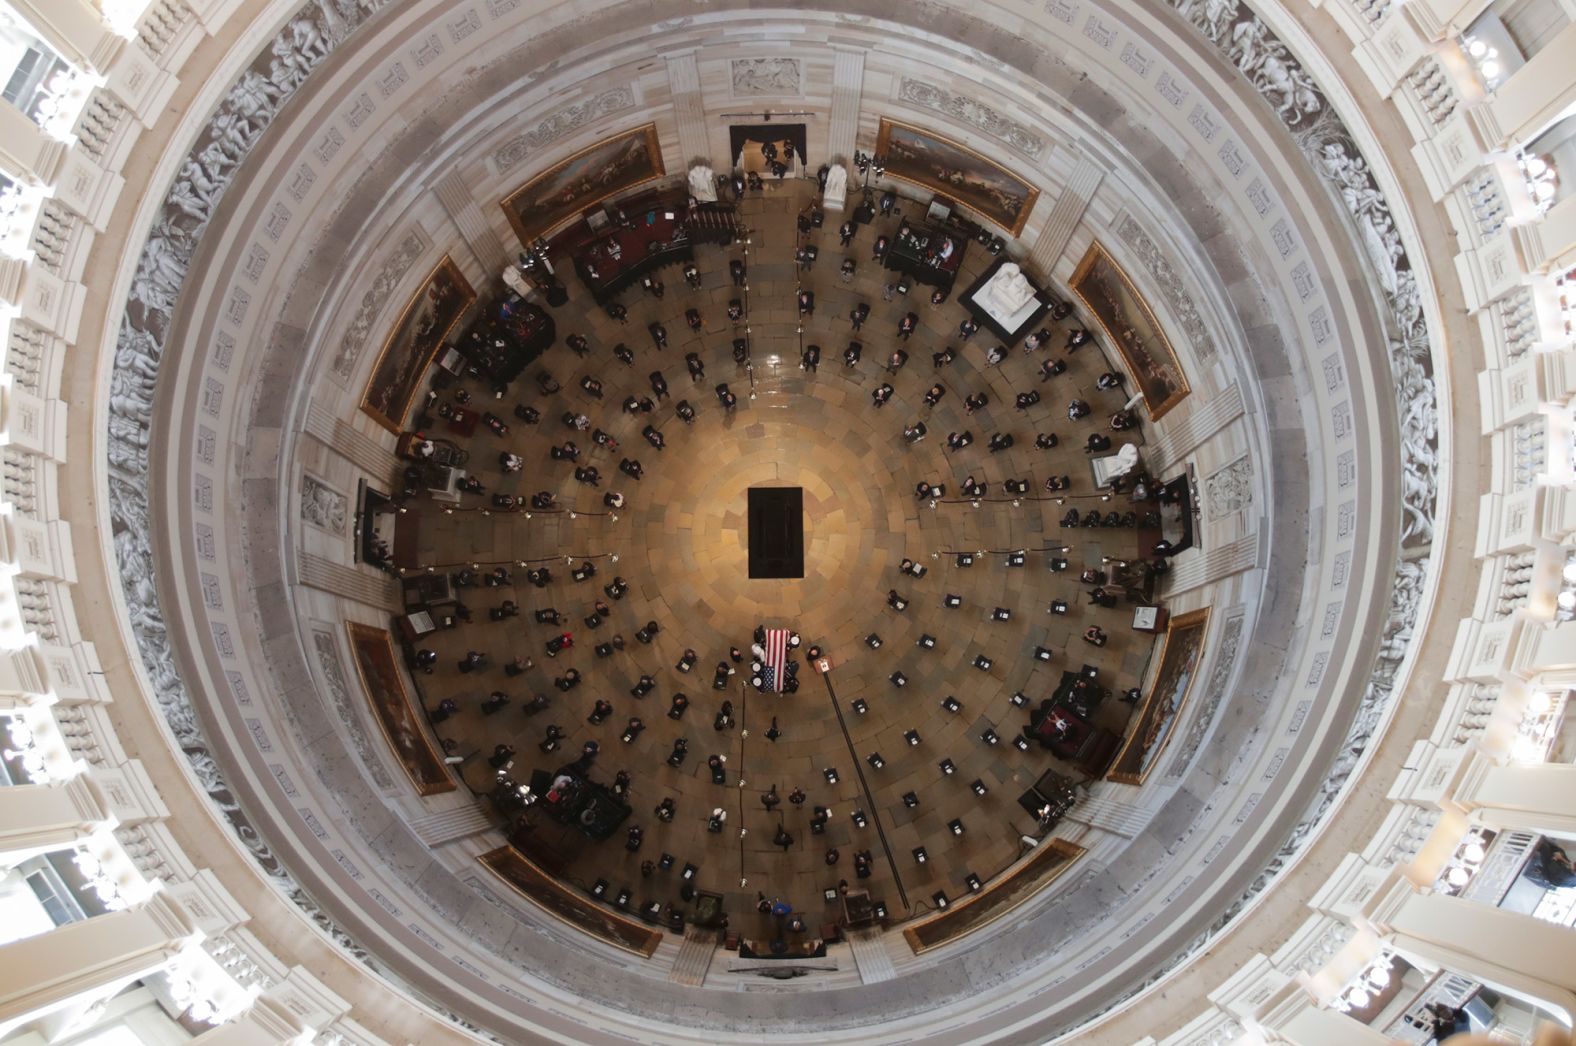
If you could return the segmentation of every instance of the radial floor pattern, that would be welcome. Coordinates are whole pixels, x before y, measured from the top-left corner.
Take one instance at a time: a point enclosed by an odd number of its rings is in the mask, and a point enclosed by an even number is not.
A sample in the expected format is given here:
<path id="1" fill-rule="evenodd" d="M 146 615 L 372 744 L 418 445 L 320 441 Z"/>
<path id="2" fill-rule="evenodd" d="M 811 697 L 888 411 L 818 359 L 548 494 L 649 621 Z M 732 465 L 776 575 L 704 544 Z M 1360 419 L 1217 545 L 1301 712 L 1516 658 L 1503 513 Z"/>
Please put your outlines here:
<path id="1" fill-rule="evenodd" d="M 516 748 L 516 778 L 571 761 L 588 738 L 602 746 L 593 776 L 607 782 L 627 770 L 632 818 L 645 832 L 639 852 L 626 850 L 624 832 L 596 843 L 538 817 L 531 844 L 577 888 L 599 879 L 684 910 L 677 868 L 694 863 L 700 888 L 724 894 L 733 927 L 749 938 L 775 930 L 755 909 L 758 893 L 793 904 L 815 927 L 834 915 L 822 892 L 846 880 L 885 901 L 894 922 L 931 909 L 935 892 L 961 897 L 970 871 L 986 881 L 1013 862 L 1034 819 L 1016 800 L 1048 768 L 1078 774 L 1047 751 L 1012 747 L 1030 712 L 1009 700 L 1020 689 L 1037 704 L 1070 671 L 1091 664 L 1114 695 L 1140 683 L 1153 638 L 1130 630 L 1131 607 L 1093 607 L 1077 581 L 1081 568 L 1139 554 L 1134 529 L 1061 529 L 1067 507 L 1126 508 L 1096 497 L 1082 444 L 1126 400 L 1122 390 L 1096 391 L 1095 378 L 1107 368 L 1094 344 L 1064 355 L 1064 324 L 1044 349 L 987 366 L 988 332 L 959 342 L 960 305 L 931 305 L 927 287 L 884 301 L 885 286 L 898 277 L 871 260 L 871 243 L 899 220 L 882 218 L 842 249 L 835 215 L 805 240 L 820 249 L 817 264 L 802 273 L 794 262 L 796 215 L 814 200 L 809 182 L 790 182 L 747 197 L 740 210 L 751 243 L 697 252 L 704 288 L 692 290 L 670 269 L 663 298 L 627 291 L 627 323 L 610 318 L 571 277 L 571 302 L 553 311 L 561 339 L 501 402 L 535 406 L 541 422 L 462 440 L 488 493 L 556 492 L 562 512 L 525 515 L 419 508 L 421 565 L 553 560 L 554 583 L 534 589 L 517 568 L 510 586 L 464 590 L 473 622 L 428 638 L 440 659 L 433 673 L 415 675 L 428 712 L 450 697 L 459 708 L 435 727 L 464 757 L 464 780 L 480 793 L 493 784 L 487 757 L 499 743 Z M 746 491 L 755 485 L 804 488 L 805 576 L 794 581 L 749 579 Z M 827 650 L 827 675 L 801 664 L 797 694 L 761 696 L 744 682 L 748 663 L 718 692 L 712 670 L 760 624 L 792 628 Z M 951 552 L 1048 548 L 1065 544 L 1069 570 L 1050 571 L 1051 552 L 1031 551 L 1021 568 L 990 554 L 963 569 Z M 991 485 L 982 505 L 916 499 L 917 482 L 945 483 L 952 499 L 968 475 Z M 550 460 L 548 447 L 572 438 L 603 475 L 599 488 L 576 482 L 573 462 Z M 623 411 L 625 397 L 648 395 L 650 371 L 661 369 L 673 392 L 649 414 Z M 728 321 L 728 302 L 747 298 L 751 369 L 734 363 L 730 345 L 747 327 Z M 900 317 L 920 315 L 905 367 L 887 371 Z M 620 443 L 605 449 L 561 420 L 581 412 Z M 1097 712 L 1096 722 L 1120 735 L 1131 709 L 1113 696 Z M 1050 475 L 1071 476 L 1071 501 L 1038 500 Z M 974 245 L 956 287 L 967 287 L 992 260 Z M 566 560 L 596 555 L 596 577 L 573 582 Z M 1032 494 L 1016 505 L 1001 489 L 1004 478 L 1028 478 Z M 486 611 L 507 597 L 521 605 L 521 616 L 493 623 Z M 469 649 L 487 653 L 490 666 L 467 674 L 454 668 Z M 540 396 L 531 377 L 545 367 L 564 391 Z M 1095 406 L 1091 417 L 1069 423 L 1066 404 L 1076 396 Z M 729 259 L 748 259 L 748 292 L 730 281 Z M 817 308 L 800 326 L 795 293 L 813 289 Z M 739 397 L 735 411 L 724 411 L 712 389 L 725 380 Z M 861 300 L 872 307 L 863 331 L 852 333 L 848 313 Z M 726 756 L 727 786 L 713 785 L 706 758 Z M 548 723 L 566 733 L 555 753 L 538 751 Z M 659 352 L 645 329 L 654 320 L 666 325 L 671 343 Z M 549 659 L 544 643 L 568 630 L 574 646 Z M 571 666 L 585 681 L 567 694 L 552 685 Z M 1065 358 L 1067 372 L 1041 382 L 1043 359 Z M 628 595 L 611 602 L 603 589 L 616 575 L 628 580 Z M 528 717 L 521 710 L 535 693 L 549 695 L 551 708 Z M 1011 449 L 990 454 L 986 441 L 997 431 L 1014 435 Z M 822 346 L 818 371 L 800 368 L 801 348 Z M 972 429 L 974 445 L 949 452 L 947 434 Z M 503 450 L 525 458 L 518 475 L 498 470 Z M 592 344 L 582 360 L 562 344 L 574 332 Z M 929 432 L 917 444 L 904 440 L 903 427 L 922 419 Z M 489 716 L 479 706 L 495 690 L 512 703 Z M 658 452 L 641 435 L 647 423 L 661 429 L 667 446 Z M 1080 640 L 1094 623 L 1111 637 L 1101 649 Z M 507 676 L 501 666 L 518 655 L 533 662 L 523 675 Z M 682 767 L 666 762 L 678 737 L 690 746 Z M 899 573 L 905 556 L 929 568 L 923 579 Z M 600 400 L 578 387 L 583 374 L 605 383 Z M 631 715 L 645 725 L 632 744 L 619 740 Z M 857 366 L 841 360 L 851 337 L 864 344 Z M 602 503 L 609 490 L 626 496 L 615 520 Z M 855 878 L 857 851 L 872 856 L 869 880 Z M 618 472 L 625 456 L 643 463 L 639 481 Z M 585 623 L 599 599 L 612 610 L 596 628 Z M 537 624 L 533 612 L 552 606 L 564 624 Z M 683 359 L 694 351 L 706 367 L 692 382 Z M 1015 394 L 1033 389 L 1043 401 L 1019 411 Z M 964 397 L 984 392 L 989 403 L 966 416 Z M 587 722 L 598 699 L 613 705 L 601 724 Z M 951 345 L 957 360 L 934 368 L 931 354 Z M 885 381 L 896 390 L 884 408 L 870 394 Z M 811 831 L 816 806 L 831 812 L 823 834 Z M 690 701 L 682 719 L 667 715 L 677 692 Z M 686 647 L 699 655 L 691 673 L 675 668 Z M 661 627 L 648 645 L 635 636 L 648 619 Z M 642 674 L 657 681 L 647 696 L 630 694 Z M 922 397 L 938 381 L 947 392 L 933 408 Z M 699 309 L 705 327 L 691 333 L 683 315 Z M 653 813 L 665 797 L 674 800 L 671 823 Z M 697 411 L 688 425 L 674 414 L 683 399 Z M 732 701 L 732 722 L 716 728 L 722 701 Z M 620 341 L 635 352 L 633 365 L 614 359 Z M 723 832 L 708 830 L 717 808 L 728 812 Z M 1058 434 L 1058 447 L 1035 447 L 1040 432 Z M 838 274 L 845 256 L 858 264 L 851 281 Z M 676 868 L 642 871 L 668 853 Z M 617 650 L 603 658 L 593 648 L 617 637 Z M 774 787 L 782 803 L 770 811 L 761 798 Z M 1047 612 L 1056 599 L 1070 604 L 1065 617 Z M 1049 664 L 1033 658 L 1040 645 L 1055 651 Z M 888 605 L 893 589 L 907 602 L 902 612 Z M 793 843 L 774 845 L 780 825 Z"/>

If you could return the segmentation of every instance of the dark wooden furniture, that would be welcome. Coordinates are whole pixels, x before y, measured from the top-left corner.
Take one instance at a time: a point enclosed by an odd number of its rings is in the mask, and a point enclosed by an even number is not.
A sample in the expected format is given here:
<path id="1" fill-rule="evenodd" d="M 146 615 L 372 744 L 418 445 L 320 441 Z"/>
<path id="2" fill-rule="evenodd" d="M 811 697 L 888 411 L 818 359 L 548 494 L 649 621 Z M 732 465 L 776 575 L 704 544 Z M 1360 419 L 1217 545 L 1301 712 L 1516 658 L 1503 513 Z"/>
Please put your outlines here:
<path id="1" fill-rule="evenodd" d="M 556 336 L 556 326 L 552 317 L 537 305 L 516 299 L 499 302 L 490 309 L 487 322 L 476 327 L 459 343 L 459 352 L 484 375 L 496 382 L 509 383 L 516 379 L 527 366 L 551 346 Z"/>
<path id="2" fill-rule="evenodd" d="M 908 274 L 921 284 L 950 289 L 959 273 L 968 242 L 967 238 L 932 224 L 911 222 L 905 219 L 892 237 L 884 263 L 886 268 Z"/>
<path id="3" fill-rule="evenodd" d="M 598 304 L 604 305 L 655 268 L 693 260 L 695 245 L 707 243 L 730 244 L 739 232 L 734 208 L 718 204 L 699 204 L 693 207 L 681 200 L 638 197 L 619 206 L 625 221 L 602 233 L 569 246 L 569 251 L 576 272 Z"/>

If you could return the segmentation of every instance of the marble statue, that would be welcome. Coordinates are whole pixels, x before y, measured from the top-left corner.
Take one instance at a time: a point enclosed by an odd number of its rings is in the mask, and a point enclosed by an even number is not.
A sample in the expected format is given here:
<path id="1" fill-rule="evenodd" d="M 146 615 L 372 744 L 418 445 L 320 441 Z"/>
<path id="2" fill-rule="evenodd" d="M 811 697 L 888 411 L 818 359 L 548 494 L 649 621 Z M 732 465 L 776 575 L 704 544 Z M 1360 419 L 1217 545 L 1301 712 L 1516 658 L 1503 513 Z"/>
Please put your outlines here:
<path id="1" fill-rule="evenodd" d="M 990 304 L 993 310 L 1004 315 L 1013 315 L 1034 299 L 1037 292 L 1017 264 L 1009 262 L 1000 267 L 990 281 L 982 290 L 981 297 Z"/>
<path id="2" fill-rule="evenodd" d="M 691 167 L 688 176 L 689 193 L 696 201 L 704 203 L 715 203 L 717 198 L 714 172 L 710 167 L 702 164 Z"/>
<path id="3" fill-rule="evenodd" d="M 845 204 L 847 189 L 847 173 L 845 167 L 841 164 L 833 164 L 829 169 L 823 194 L 822 205 L 825 210 L 832 211 L 841 211 Z"/>
<path id="4" fill-rule="evenodd" d="M 1115 461 L 1111 463 L 1107 476 L 1111 479 L 1126 475 L 1139 465 L 1139 451 L 1137 445 L 1129 443 L 1123 445 L 1115 456 Z"/>
<path id="5" fill-rule="evenodd" d="M 533 289 L 524 278 L 518 267 L 514 264 L 508 264 L 503 267 L 501 275 L 503 282 L 509 287 L 512 292 L 522 298 L 527 297 Z"/>

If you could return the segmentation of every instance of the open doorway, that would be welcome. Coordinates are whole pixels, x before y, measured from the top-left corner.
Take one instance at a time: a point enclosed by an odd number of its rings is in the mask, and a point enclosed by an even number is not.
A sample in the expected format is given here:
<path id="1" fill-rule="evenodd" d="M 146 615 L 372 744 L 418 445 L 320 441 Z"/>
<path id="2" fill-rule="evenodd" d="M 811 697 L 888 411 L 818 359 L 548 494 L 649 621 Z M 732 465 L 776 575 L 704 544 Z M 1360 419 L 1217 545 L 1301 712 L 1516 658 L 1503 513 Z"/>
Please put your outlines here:
<path id="1" fill-rule="evenodd" d="M 782 177 L 793 177 L 801 174 L 807 161 L 806 152 L 807 133 L 805 124 L 767 123 L 755 125 L 730 125 L 730 145 L 734 167 L 748 173 L 755 173 L 764 178 L 776 176 L 775 164 L 783 165 Z"/>

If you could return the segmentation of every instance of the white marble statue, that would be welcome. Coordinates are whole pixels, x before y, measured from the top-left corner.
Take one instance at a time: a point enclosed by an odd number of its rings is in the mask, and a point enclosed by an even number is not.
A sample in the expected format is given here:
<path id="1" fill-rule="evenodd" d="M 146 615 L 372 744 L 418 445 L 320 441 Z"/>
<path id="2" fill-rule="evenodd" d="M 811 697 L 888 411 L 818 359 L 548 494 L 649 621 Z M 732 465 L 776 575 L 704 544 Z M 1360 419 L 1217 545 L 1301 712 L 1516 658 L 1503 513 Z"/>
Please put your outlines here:
<path id="1" fill-rule="evenodd" d="M 1017 264 L 1009 262 L 1000 267 L 989 283 L 983 290 L 983 294 L 997 312 L 1008 316 L 1016 313 L 1031 301 L 1037 293 Z"/>
<path id="2" fill-rule="evenodd" d="M 1111 463 L 1107 475 L 1109 479 L 1125 475 L 1133 470 L 1139 464 L 1139 451 L 1137 446 L 1133 444 L 1124 444 L 1115 456 L 1115 461 Z"/>
<path id="3" fill-rule="evenodd" d="M 841 211 L 845 203 L 847 192 L 847 173 L 845 167 L 841 164 L 834 164 L 829 168 L 822 203 L 824 209 L 830 211 Z"/>
<path id="4" fill-rule="evenodd" d="M 708 166 L 704 165 L 697 165 L 689 169 L 688 179 L 689 193 L 698 201 L 704 203 L 715 203 L 717 199 L 714 171 Z"/>

